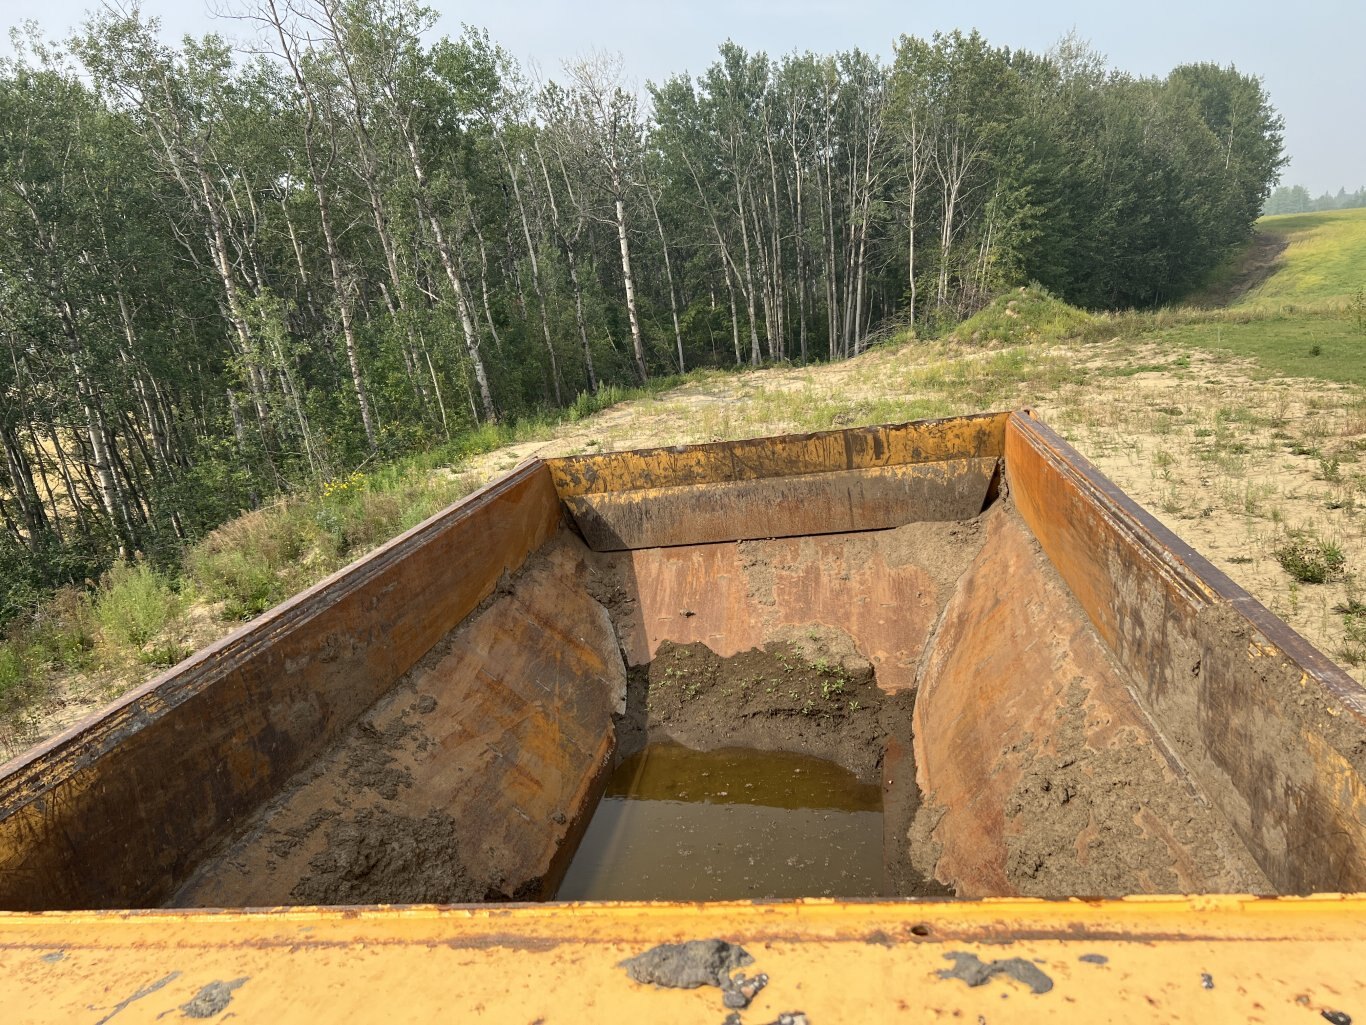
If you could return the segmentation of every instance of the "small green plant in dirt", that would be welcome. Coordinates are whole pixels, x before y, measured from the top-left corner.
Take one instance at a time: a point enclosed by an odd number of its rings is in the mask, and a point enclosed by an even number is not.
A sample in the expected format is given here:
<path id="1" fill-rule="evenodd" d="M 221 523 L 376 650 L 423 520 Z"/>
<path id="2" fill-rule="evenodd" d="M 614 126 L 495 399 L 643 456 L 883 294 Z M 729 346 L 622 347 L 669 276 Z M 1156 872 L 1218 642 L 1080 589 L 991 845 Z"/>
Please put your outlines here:
<path id="1" fill-rule="evenodd" d="M 1366 604 L 1359 602 L 1349 603 L 1348 611 L 1344 612 L 1344 637 L 1336 652 L 1340 659 L 1354 668 L 1366 664 Z"/>
<path id="2" fill-rule="evenodd" d="M 1353 574 L 1347 574 L 1345 582 L 1346 596 L 1344 601 L 1334 606 L 1334 612 L 1343 617 L 1344 635 L 1343 642 L 1338 651 L 1338 655 L 1346 662 L 1355 667 L 1366 663 L 1366 598 L 1363 598 L 1357 579 Z"/>
<path id="3" fill-rule="evenodd" d="M 1318 460 L 1320 480 L 1331 483 L 1340 483 L 1342 480 L 1340 459 L 1323 457 Z"/>
<path id="4" fill-rule="evenodd" d="M 138 662 L 144 665 L 156 668 L 168 668 L 178 663 L 194 652 L 191 647 L 174 642 L 164 642 L 143 650 L 138 655 Z"/>
<path id="5" fill-rule="evenodd" d="M 1334 541 L 1321 539 L 1309 531 L 1290 531 L 1273 552 L 1276 559 L 1294 580 L 1305 583 L 1321 584 L 1342 575 L 1346 567 L 1346 559 L 1341 547 Z"/>
<path id="6" fill-rule="evenodd" d="M 843 693 L 847 682 L 845 678 L 841 676 L 832 678 L 828 678 L 822 681 L 821 686 L 821 693 L 823 698 L 827 700 L 833 700 Z"/>
<path id="7" fill-rule="evenodd" d="M 184 602 L 165 576 L 143 563 L 120 563 L 110 570 L 94 600 L 94 613 L 105 641 L 115 647 L 138 651 L 174 624 L 180 617 Z"/>
<path id="8" fill-rule="evenodd" d="M 1353 573 L 1347 573 L 1344 578 L 1345 600 L 1334 606 L 1334 612 L 1347 617 L 1359 617 L 1366 618 L 1366 595 L 1363 595 L 1358 577 Z"/>
<path id="9" fill-rule="evenodd" d="M 32 668 L 26 656 L 26 652 L 20 645 L 10 642 L 0 643 L 0 707 L 4 706 L 22 694 L 31 684 L 33 677 Z"/>
<path id="10" fill-rule="evenodd" d="M 1354 490 L 1349 487 L 1338 490 L 1325 501 L 1325 508 L 1329 510 L 1340 510 L 1346 512 L 1350 517 L 1356 510 L 1356 498 Z"/>

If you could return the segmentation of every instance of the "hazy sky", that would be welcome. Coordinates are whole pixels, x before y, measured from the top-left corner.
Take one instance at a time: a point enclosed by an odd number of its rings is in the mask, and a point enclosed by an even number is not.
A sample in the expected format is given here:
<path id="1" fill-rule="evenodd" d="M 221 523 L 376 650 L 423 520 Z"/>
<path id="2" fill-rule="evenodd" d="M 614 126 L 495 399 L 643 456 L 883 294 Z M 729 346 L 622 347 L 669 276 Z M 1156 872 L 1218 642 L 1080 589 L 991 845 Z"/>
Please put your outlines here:
<path id="1" fill-rule="evenodd" d="M 718 44 L 728 36 L 746 48 L 776 55 L 797 49 L 821 52 L 858 47 L 889 58 L 894 38 L 903 33 L 926 36 L 937 30 L 978 28 L 993 44 L 1044 50 L 1072 28 L 1110 58 L 1112 65 L 1138 74 L 1163 74 L 1179 63 L 1206 59 L 1263 76 L 1275 106 L 1285 116 L 1287 150 L 1293 160 L 1282 181 L 1306 185 L 1314 193 L 1366 185 L 1366 0 L 1129 0 L 1123 4 L 1080 0 L 915 0 L 864 2 L 857 0 L 695 0 L 666 4 L 604 0 L 515 0 L 479 5 L 448 0 L 427 0 L 442 13 L 439 31 L 455 34 L 463 21 L 486 27 L 494 39 L 546 77 L 557 77 L 562 60 L 595 48 L 623 53 L 627 72 L 641 85 L 679 71 L 697 72 L 711 62 Z M 237 23 L 214 18 L 208 11 L 240 0 L 142 0 L 144 12 L 160 17 L 169 36 L 216 31 L 231 36 L 242 30 Z M 64 35 L 100 0 L 0 0 L 0 20 L 7 28 L 29 18 L 39 21 L 49 34 Z M 0 52 L 9 52 L 8 39 L 0 40 Z"/>

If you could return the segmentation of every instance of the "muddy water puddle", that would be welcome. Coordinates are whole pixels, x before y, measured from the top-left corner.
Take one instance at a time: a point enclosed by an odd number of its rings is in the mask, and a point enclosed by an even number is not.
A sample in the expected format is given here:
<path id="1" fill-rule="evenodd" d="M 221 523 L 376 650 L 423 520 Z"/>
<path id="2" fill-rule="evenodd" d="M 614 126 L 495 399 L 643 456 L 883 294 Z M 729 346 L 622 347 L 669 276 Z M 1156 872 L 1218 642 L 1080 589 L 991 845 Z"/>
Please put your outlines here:
<path id="1" fill-rule="evenodd" d="M 730 747 L 702 753 L 673 743 L 653 743 L 623 761 L 614 773 L 557 893 L 558 900 L 710 900 L 836 896 L 844 897 L 879 896 L 885 892 L 881 787 L 859 782 L 855 775 L 831 762 L 805 755 Z"/>

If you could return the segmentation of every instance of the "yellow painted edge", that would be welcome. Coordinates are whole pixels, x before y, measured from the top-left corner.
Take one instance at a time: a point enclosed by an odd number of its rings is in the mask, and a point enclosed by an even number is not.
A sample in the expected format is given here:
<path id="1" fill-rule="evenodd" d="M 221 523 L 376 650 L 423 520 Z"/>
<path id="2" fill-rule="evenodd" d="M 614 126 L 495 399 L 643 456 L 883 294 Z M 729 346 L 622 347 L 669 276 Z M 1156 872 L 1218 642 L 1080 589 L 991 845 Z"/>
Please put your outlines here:
<path id="1" fill-rule="evenodd" d="M 1366 1015 L 1366 895 L 1268 899 L 1247 896 L 1143 897 L 1104 901 L 1015 899 L 919 902 L 911 901 L 565 905 L 203 911 L 92 911 L 0 914 L 0 1004 L 10 1022 L 147 1022 L 183 1021 L 197 996 L 227 993 L 221 1020 L 285 1023 L 350 1022 L 659 1022 L 720 1025 L 728 1012 L 717 988 L 664 989 L 631 981 L 619 963 L 659 943 L 716 937 L 744 945 L 770 981 L 741 1019 L 753 1025 L 775 1021 L 782 1012 L 803 1011 L 811 1025 L 869 1021 L 1058 1022 L 1323 1022 L 1323 1010 Z M 975 985 L 939 974 L 963 958 L 1036 968 L 1049 986 L 1041 993 L 1004 970 Z"/>

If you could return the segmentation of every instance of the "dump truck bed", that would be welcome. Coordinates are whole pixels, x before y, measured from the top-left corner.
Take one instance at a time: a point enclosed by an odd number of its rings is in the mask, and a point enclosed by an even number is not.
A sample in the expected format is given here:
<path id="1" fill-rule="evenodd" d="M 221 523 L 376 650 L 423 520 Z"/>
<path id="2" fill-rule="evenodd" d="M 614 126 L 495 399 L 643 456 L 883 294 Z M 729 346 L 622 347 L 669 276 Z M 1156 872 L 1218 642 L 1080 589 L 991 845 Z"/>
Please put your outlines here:
<path id="1" fill-rule="evenodd" d="M 719 937 L 745 946 L 772 980 L 743 1020 L 805 1010 L 812 1022 L 880 1019 L 896 1013 L 1032 1017 L 1069 1013 L 1116 1020 L 1281 1020 L 1366 1009 L 1347 958 L 1364 953 L 1359 901 L 1334 895 L 1361 890 L 1366 871 L 1366 696 L 1355 682 L 1124 496 L 1032 414 L 1016 412 L 779 438 L 530 462 L 0 770 L 0 946 L 8 965 L 0 990 L 33 1021 L 152 1017 L 170 1011 L 280 1020 L 326 1007 L 353 1020 L 378 1020 L 401 997 L 407 1016 L 453 1011 L 518 1022 L 642 1016 L 719 1022 L 719 991 L 664 991 L 629 980 L 616 963 L 657 943 Z M 868 670 L 864 697 L 817 718 L 749 696 L 751 719 L 791 717 L 789 732 L 734 727 L 745 742 L 851 758 L 836 736 L 877 730 L 877 759 L 850 762 L 884 787 L 889 898 L 744 904 L 525 905 L 552 897 L 612 769 L 634 738 L 658 727 L 648 710 L 648 666 L 681 644 L 723 659 L 755 649 L 796 650 L 819 637 Z M 701 747 L 726 741 L 714 719 L 671 727 Z M 948 892 L 956 898 L 896 900 L 898 894 Z"/>

